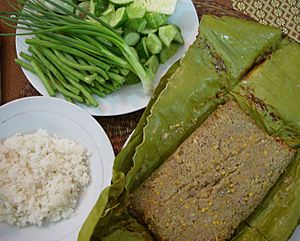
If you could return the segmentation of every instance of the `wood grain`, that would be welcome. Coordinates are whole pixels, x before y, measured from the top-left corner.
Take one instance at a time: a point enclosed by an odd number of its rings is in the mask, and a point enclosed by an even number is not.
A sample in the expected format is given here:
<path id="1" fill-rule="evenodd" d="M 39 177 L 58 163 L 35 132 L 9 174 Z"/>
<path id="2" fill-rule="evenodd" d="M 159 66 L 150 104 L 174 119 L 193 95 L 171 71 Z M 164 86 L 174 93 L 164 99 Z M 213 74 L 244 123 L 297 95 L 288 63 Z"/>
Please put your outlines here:
<path id="1" fill-rule="evenodd" d="M 19 66 L 15 64 L 14 59 L 16 58 L 15 43 L 15 37 L 2 37 L 1 42 L 2 42 L 0 54 L 2 87 L 2 92 L 3 104 L 19 98 L 40 95 L 31 85 L 26 78 Z M 115 117 L 97 117 L 95 118 L 103 127 L 112 143 L 116 155 L 121 149 L 126 140 L 136 126 L 139 119 L 143 112 L 143 109 L 134 113 L 132 113 Z M 200 20 L 203 14 L 212 14 L 220 16 L 227 15 L 247 18 L 247 16 L 233 10 L 232 5 L 230 0 L 193 0 Z M 12 10 L 8 3 L 8 1 L 12 4 L 15 0 L 0 0 L 0 11 L 10 11 Z M 15 31 L 9 28 L 0 21 L 0 32 L 5 33 L 11 33 Z"/>

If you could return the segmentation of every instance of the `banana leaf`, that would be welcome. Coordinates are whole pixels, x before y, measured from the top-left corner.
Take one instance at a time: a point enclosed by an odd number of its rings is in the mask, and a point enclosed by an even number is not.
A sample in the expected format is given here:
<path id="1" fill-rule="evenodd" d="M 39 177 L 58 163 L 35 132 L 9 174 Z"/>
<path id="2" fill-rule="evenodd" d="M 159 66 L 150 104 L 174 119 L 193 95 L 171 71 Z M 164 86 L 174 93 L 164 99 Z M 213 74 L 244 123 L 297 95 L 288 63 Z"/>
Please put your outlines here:
<path id="1" fill-rule="evenodd" d="M 225 89 L 223 77 L 217 72 L 213 63 L 213 59 L 201 38 L 201 33 L 195 43 L 191 46 L 186 55 L 182 60 L 174 75 L 170 79 L 166 87 L 161 93 L 151 108 L 151 112 L 147 118 L 147 123 L 143 130 L 143 141 L 136 149 L 133 157 L 134 165 L 126 176 L 126 188 L 130 193 L 147 178 L 175 150 L 184 139 L 188 136 L 215 110 L 218 105 L 225 100 L 219 96 L 224 95 Z"/>
<path id="2" fill-rule="evenodd" d="M 261 234 L 256 230 L 255 229 L 248 226 L 247 226 L 239 232 L 235 237 L 230 240 L 232 241 L 269 241 Z"/>
<path id="3" fill-rule="evenodd" d="M 202 33 L 191 47 L 184 58 L 162 79 L 130 140 L 116 158 L 114 164 L 114 171 L 112 185 L 103 191 L 99 199 L 83 226 L 78 237 L 78 241 L 99 240 L 131 240 L 135 241 L 142 240 L 153 240 L 148 231 L 133 218 L 127 211 L 128 201 L 128 195 L 150 175 L 179 145 L 189 135 L 214 111 L 219 104 L 224 102 L 231 86 L 236 80 L 232 81 L 232 76 L 242 76 L 254 62 L 258 56 L 264 54 L 261 50 L 266 50 L 276 45 L 279 38 L 278 30 L 268 27 L 266 35 L 258 35 L 259 39 L 255 42 L 257 49 L 250 48 L 249 53 L 252 57 L 242 57 L 248 59 L 247 64 L 239 65 L 236 69 L 227 62 L 228 67 L 224 68 L 223 60 L 218 56 L 221 49 L 228 49 L 234 53 L 239 52 L 230 48 L 239 48 L 240 39 L 234 38 L 214 49 L 208 43 Z M 232 29 L 240 24 L 241 19 L 231 19 Z M 251 43 L 246 40 L 250 36 L 243 34 L 243 43 Z M 201 28 L 205 28 L 205 22 L 201 21 Z M 249 25 L 257 25 L 249 21 Z M 212 52 L 216 48 L 219 52 Z M 251 31 L 256 30 L 250 26 Z M 219 28 L 214 31 L 221 31 Z M 247 55 L 247 51 L 242 53 Z"/>
<path id="4" fill-rule="evenodd" d="M 220 18 L 213 16 L 207 15 L 202 18 L 201 31 L 207 43 L 211 48 L 213 53 L 214 51 L 224 63 L 232 78 L 230 80 L 230 85 L 236 84 L 240 79 L 253 65 L 254 61 L 259 61 L 261 57 L 276 48 L 280 42 L 282 34 L 281 30 L 276 28 L 260 24 L 252 21 L 234 18 L 234 17 L 225 16 Z"/>
<path id="5" fill-rule="evenodd" d="M 78 241 L 101 240 L 118 240 L 117 237 L 121 238 L 126 236 L 126 240 L 143 240 L 147 241 L 152 239 L 145 229 L 134 220 L 127 211 L 128 198 L 128 194 L 125 188 L 125 175 L 129 170 L 132 165 L 132 158 L 135 148 L 142 140 L 141 136 L 143 127 L 146 123 L 146 118 L 150 112 L 151 107 L 156 100 L 161 91 L 164 89 L 169 79 L 176 70 L 179 65 L 178 62 L 172 66 L 161 80 L 154 93 L 137 126 L 128 143 L 119 154 L 114 161 L 112 185 L 104 190 L 101 194 L 97 202 L 82 227 L 78 237 Z"/>
<path id="6" fill-rule="evenodd" d="M 296 159 L 292 161 L 285 173 L 280 178 L 270 191 L 266 197 L 256 210 L 246 221 L 247 225 L 252 228 L 245 228 L 234 238 L 231 240 L 238 241 L 244 241 L 243 237 L 251 237 L 251 230 L 254 229 L 258 231 L 264 237 L 271 241 L 287 241 L 298 224 L 300 213 L 299 205 L 300 207 L 300 153 L 298 150 L 298 155 Z M 250 240 L 257 240 L 255 239 L 247 239 Z"/>
<path id="7" fill-rule="evenodd" d="M 271 58 L 252 71 L 242 82 L 233 89 L 232 93 L 239 103 L 242 108 L 256 120 L 261 127 L 265 128 L 268 133 L 272 135 L 281 137 L 287 143 L 292 146 L 300 146 L 300 113 L 299 109 L 300 103 L 300 45 L 294 42 L 282 46 L 282 47 L 272 54 Z"/>

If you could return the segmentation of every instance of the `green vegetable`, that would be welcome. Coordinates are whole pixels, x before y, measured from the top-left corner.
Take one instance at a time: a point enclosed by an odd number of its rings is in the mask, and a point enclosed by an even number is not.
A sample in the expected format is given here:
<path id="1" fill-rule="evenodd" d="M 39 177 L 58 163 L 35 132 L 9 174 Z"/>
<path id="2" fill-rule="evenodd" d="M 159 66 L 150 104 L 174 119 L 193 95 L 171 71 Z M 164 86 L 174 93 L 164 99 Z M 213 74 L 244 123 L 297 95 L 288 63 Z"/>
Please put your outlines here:
<path id="1" fill-rule="evenodd" d="M 167 15 L 156 12 L 146 13 L 145 17 L 147 21 L 147 28 L 153 29 L 157 29 L 161 26 L 165 24 L 167 24 L 168 19 Z"/>
<path id="2" fill-rule="evenodd" d="M 133 2 L 135 0 L 108 0 L 112 3 L 118 5 L 126 5 Z"/>
<path id="3" fill-rule="evenodd" d="M 108 7 L 107 8 L 102 14 L 104 16 L 113 15 L 111 14 L 115 13 L 115 8 L 113 4 L 109 3 Z"/>
<path id="4" fill-rule="evenodd" d="M 136 47 L 136 51 L 138 52 L 138 55 L 140 59 L 148 59 L 149 57 L 149 53 L 147 48 L 147 44 L 146 43 L 147 37 L 143 37 L 140 41 Z"/>
<path id="5" fill-rule="evenodd" d="M 130 46 L 134 46 L 139 42 L 140 38 L 140 34 L 136 32 L 130 32 L 126 34 L 125 33 L 124 39 L 126 43 Z"/>
<path id="6" fill-rule="evenodd" d="M 146 12 L 146 10 L 145 6 L 139 5 L 141 4 L 137 4 L 134 2 L 132 3 L 128 6 L 126 7 L 126 11 L 129 19 L 141 19 L 145 16 Z"/>
<path id="7" fill-rule="evenodd" d="M 128 18 L 125 7 L 120 7 L 122 8 L 118 8 L 112 17 L 110 21 L 110 24 L 111 26 L 117 28 L 115 27 L 120 27 Z"/>
<path id="8" fill-rule="evenodd" d="M 102 15 L 107 9 L 109 4 L 109 0 L 91 0 L 90 3 L 90 9 L 91 13 L 92 13 L 96 16 L 98 17 Z"/>
<path id="9" fill-rule="evenodd" d="M 124 25 L 125 28 L 130 29 L 128 30 L 127 31 L 135 31 L 140 32 L 144 31 L 147 24 L 147 21 L 144 19 L 129 19 Z M 126 30 L 124 31 L 126 32 Z"/>
<path id="10" fill-rule="evenodd" d="M 130 47 L 120 35 L 103 21 L 92 14 L 74 4 L 68 0 L 60 0 L 78 10 L 82 11 L 89 19 L 85 20 L 52 0 L 44 0 L 69 16 L 62 15 L 52 11 L 48 11 L 43 4 L 37 1 L 32 1 L 18 0 L 21 5 L 25 5 L 26 11 L 17 10 L 17 12 L 9 13 L 18 16 L 15 18 L 6 17 L 3 12 L 0 18 L 19 24 L 19 28 L 28 30 L 28 34 L 38 34 L 42 33 L 46 39 L 28 39 L 27 44 L 43 47 L 57 51 L 70 54 L 74 57 L 81 58 L 94 65 L 103 69 L 102 75 L 105 76 L 105 72 L 112 66 L 118 66 L 132 71 L 139 76 L 142 82 L 145 92 L 151 92 L 153 85 L 152 81 Z M 73 62 L 73 67 L 58 65 L 64 70 L 61 72 L 71 75 L 72 72 L 82 80 L 100 79 L 98 73 L 91 73 L 87 78 L 83 77 L 86 73 L 77 71 Z M 125 8 L 119 8 L 113 22 L 115 26 L 121 22 L 122 18 L 117 19 L 125 13 Z M 93 103 L 90 98 L 89 103 Z M 11 34 L 2 34 L 5 35 L 13 35 Z"/>
<path id="11" fill-rule="evenodd" d="M 159 65 L 159 60 L 157 56 L 156 55 L 152 55 L 145 63 L 144 65 L 151 73 L 155 75 L 158 69 Z"/>
<path id="12" fill-rule="evenodd" d="M 129 72 L 129 74 L 125 77 L 125 81 L 124 84 L 127 85 L 131 85 L 135 84 L 140 83 L 140 81 L 138 77 L 138 76 L 131 72 Z"/>
<path id="13" fill-rule="evenodd" d="M 175 55 L 178 50 L 180 46 L 179 44 L 171 43 L 169 47 L 165 49 L 162 50 L 159 55 L 160 63 L 164 64 L 165 63 L 173 56 Z"/>
<path id="14" fill-rule="evenodd" d="M 161 41 L 156 34 L 150 33 L 147 38 L 146 41 L 146 45 L 148 50 L 153 54 L 159 54 L 162 49 L 163 46 Z"/>
<path id="15" fill-rule="evenodd" d="M 161 40 L 166 47 L 169 47 L 171 43 L 174 39 L 177 34 L 179 34 L 178 29 L 173 25 L 168 25 L 160 27 L 158 31 L 158 35 Z"/>
<path id="16" fill-rule="evenodd" d="M 89 11 L 90 9 L 90 1 L 84 1 L 82 2 L 78 5 L 78 6 L 86 11 Z M 86 16 L 86 15 L 77 9 L 75 10 L 75 14 L 81 17 L 81 18 L 85 18 Z"/>

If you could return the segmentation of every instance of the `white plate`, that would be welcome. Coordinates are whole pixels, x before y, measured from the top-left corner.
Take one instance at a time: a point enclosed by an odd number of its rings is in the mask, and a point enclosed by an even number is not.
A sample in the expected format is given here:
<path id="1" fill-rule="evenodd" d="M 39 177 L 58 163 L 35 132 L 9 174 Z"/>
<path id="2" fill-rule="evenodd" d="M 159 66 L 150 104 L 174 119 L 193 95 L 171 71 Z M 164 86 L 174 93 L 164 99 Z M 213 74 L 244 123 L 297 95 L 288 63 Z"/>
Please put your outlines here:
<path id="1" fill-rule="evenodd" d="M 118 91 L 104 98 L 96 97 L 100 104 L 98 108 L 88 107 L 81 104 L 77 105 L 89 112 L 91 114 L 97 116 L 113 116 L 133 112 L 143 108 L 148 104 L 150 97 L 144 94 L 141 84 L 123 87 Z M 157 84 L 162 76 L 166 73 L 169 67 L 182 57 L 189 47 L 195 40 L 198 33 L 199 21 L 196 11 L 192 2 L 192 0 L 178 0 L 178 1 L 175 13 L 171 16 L 169 22 L 178 25 L 181 29 L 185 43 L 175 55 L 166 63 L 160 66 L 156 77 L 155 82 Z M 39 77 L 24 69 L 23 70 L 27 78 L 38 92 L 45 96 L 49 96 Z M 25 40 L 29 36 L 16 36 L 16 48 L 18 56 L 21 51 L 28 53 L 26 43 L 25 45 Z M 60 95 L 58 95 L 59 98 L 64 98 Z"/>
<path id="2" fill-rule="evenodd" d="M 101 126 L 85 111 L 72 104 L 60 99 L 47 97 L 32 97 L 14 101 L 0 107 L 0 140 L 11 136 L 17 133 L 25 134 L 34 132 L 40 128 L 47 130 L 51 134 L 55 134 L 62 138 L 70 138 L 86 148 L 91 153 L 90 162 L 90 172 L 91 180 L 86 189 L 81 195 L 73 216 L 69 219 L 62 220 L 56 223 L 47 224 L 40 227 L 34 226 L 25 227 L 20 229 L 9 225 L 4 222 L 0 223 L 0 241 L 75 241 L 81 227 L 97 200 L 102 190 L 106 187 L 110 185 L 112 176 L 112 168 L 114 157 L 113 149 L 109 140 Z"/>

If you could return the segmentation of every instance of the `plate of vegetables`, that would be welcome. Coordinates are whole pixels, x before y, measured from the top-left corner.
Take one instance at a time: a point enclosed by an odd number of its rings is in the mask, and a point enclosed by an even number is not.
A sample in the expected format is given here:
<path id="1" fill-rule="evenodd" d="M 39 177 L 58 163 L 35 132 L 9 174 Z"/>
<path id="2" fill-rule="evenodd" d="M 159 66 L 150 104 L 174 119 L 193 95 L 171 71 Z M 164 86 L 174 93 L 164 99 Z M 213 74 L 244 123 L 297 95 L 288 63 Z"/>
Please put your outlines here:
<path id="1" fill-rule="evenodd" d="M 153 0 L 88 0 L 84 1 L 62 0 L 34 0 L 30 1 L 18 0 L 26 6 L 15 13 L 16 18 L 8 18 L 17 23 L 16 49 L 18 56 L 16 62 L 20 64 L 27 78 L 37 91 L 45 96 L 55 96 L 73 102 L 95 116 L 111 116 L 129 113 L 144 108 L 148 103 L 155 87 L 160 79 L 175 62 L 182 58 L 188 48 L 194 41 L 197 35 L 199 23 L 196 11 L 191 0 L 170 0 L 161 2 Z"/>

